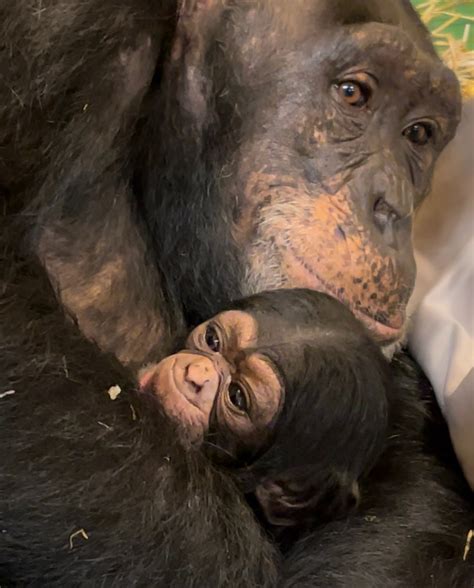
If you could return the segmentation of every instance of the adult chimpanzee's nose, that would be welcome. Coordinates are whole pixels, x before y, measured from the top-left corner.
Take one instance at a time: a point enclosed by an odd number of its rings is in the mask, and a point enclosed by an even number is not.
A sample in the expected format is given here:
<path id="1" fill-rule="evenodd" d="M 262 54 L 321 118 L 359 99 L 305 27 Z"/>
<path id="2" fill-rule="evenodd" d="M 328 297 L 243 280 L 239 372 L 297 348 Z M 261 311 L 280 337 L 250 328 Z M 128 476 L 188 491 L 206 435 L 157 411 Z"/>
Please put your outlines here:
<path id="1" fill-rule="evenodd" d="M 403 177 L 403 174 L 389 166 L 385 165 L 383 170 L 375 174 L 372 180 L 372 213 L 373 223 L 380 233 L 385 243 L 389 246 L 395 249 L 399 248 L 398 240 L 401 235 L 410 225 L 409 219 L 413 211 L 413 189 Z M 408 220 L 408 222 L 402 222 Z"/>
<path id="2" fill-rule="evenodd" d="M 400 220 L 400 213 L 388 203 L 384 196 L 379 195 L 377 196 L 373 208 L 373 221 L 378 230 L 387 238 L 391 239 L 391 235 L 387 234 L 387 232 L 393 232 L 394 224 Z"/>

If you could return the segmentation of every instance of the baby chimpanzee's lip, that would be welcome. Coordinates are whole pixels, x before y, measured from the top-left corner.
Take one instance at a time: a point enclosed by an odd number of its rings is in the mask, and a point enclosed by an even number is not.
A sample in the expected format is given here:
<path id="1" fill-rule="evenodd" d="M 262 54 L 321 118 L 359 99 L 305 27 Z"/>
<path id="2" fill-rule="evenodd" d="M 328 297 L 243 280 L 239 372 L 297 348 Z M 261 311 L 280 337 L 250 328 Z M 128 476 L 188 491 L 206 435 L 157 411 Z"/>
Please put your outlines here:
<path id="1" fill-rule="evenodd" d="M 184 400 L 199 410 L 198 404 L 189 397 L 184 393 L 184 388 L 189 388 L 192 386 L 187 382 L 185 380 L 184 376 L 184 372 L 178 365 L 178 361 L 176 357 L 170 369 L 171 373 L 172 384 L 175 392 L 179 394 Z"/>
<path id="2" fill-rule="evenodd" d="M 398 326 L 393 326 L 383 323 L 370 314 L 366 311 L 352 304 L 328 284 L 290 247 L 289 248 L 291 255 L 298 265 L 298 273 L 305 275 L 306 286 L 314 290 L 328 294 L 337 299 L 351 310 L 358 320 L 360 320 L 370 331 L 377 340 L 384 346 L 389 345 L 401 339 L 403 332 L 403 327 L 405 320 L 404 314 L 402 312 L 394 319 Z M 304 286 L 304 284 L 299 285 Z"/>
<path id="3" fill-rule="evenodd" d="M 150 364 L 145 366 L 140 370 L 138 374 L 138 378 L 139 388 L 142 392 L 149 389 L 151 386 L 154 374 L 155 374 L 157 364 Z"/>
<path id="4" fill-rule="evenodd" d="M 198 401 L 196 393 L 194 392 L 192 384 L 186 381 L 185 377 L 185 373 L 183 369 L 179 364 L 177 357 L 170 368 L 171 374 L 172 384 L 174 388 L 174 392 L 180 395 L 182 399 L 188 403 L 198 411 L 204 414 L 203 410 Z M 185 390 L 190 390 L 190 395 L 186 394 Z"/>
<path id="5" fill-rule="evenodd" d="M 182 390 L 190 385 L 185 381 L 183 372 L 178 366 L 177 358 L 174 358 L 170 367 L 169 368 L 169 373 L 170 375 L 168 384 L 173 395 L 177 395 L 200 411 L 198 404 L 194 402 Z M 155 380 L 159 363 L 149 368 L 144 368 L 139 375 L 139 386 L 142 391 L 149 391 L 156 396 L 161 396 L 159 387 Z"/>

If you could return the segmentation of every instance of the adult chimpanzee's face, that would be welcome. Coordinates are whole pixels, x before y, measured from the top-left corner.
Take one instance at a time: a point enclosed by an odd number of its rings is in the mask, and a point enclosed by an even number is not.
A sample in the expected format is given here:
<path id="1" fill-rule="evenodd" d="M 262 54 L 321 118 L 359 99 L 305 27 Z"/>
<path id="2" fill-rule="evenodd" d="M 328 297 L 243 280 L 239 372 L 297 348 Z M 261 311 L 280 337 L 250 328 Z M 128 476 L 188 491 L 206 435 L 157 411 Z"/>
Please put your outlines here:
<path id="1" fill-rule="evenodd" d="M 319 38 L 304 39 L 285 53 L 275 42 L 275 55 L 253 68 L 249 47 L 242 57 L 243 79 L 250 89 L 246 89 L 252 120 L 245 127 L 237 157 L 237 186 L 234 235 L 248 258 L 248 291 L 255 291 L 269 288 L 303 286 L 332 293 L 349 306 L 379 338 L 387 342 L 399 338 L 405 321 L 405 308 L 413 287 L 415 269 L 411 241 L 412 218 L 414 210 L 428 190 L 436 156 L 453 135 L 458 115 L 458 86 L 453 74 L 430 56 L 419 51 L 404 33 L 392 27 L 373 23 L 366 25 L 343 27 L 320 34 Z M 236 189 L 234 175 L 224 186 L 232 192 Z M 265 77 L 263 70 L 273 68 L 272 78 Z M 252 39 L 257 53 L 258 44 L 269 40 Z"/>
<path id="2" fill-rule="evenodd" d="M 325 291 L 345 302 L 385 345 L 402 337 L 406 306 L 413 287 L 415 269 L 411 241 L 412 214 L 428 190 L 435 159 L 454 133 L 459 118 L 460 100 L 457 79 L 436 57 L 422 29 L 406 17 L 406 5 L 396 2 L 344 2 L 340 0 L 260 0 L 238 3 L 219 0 L 200 0 L 179 23 L 169 62 L 162 75 L 162 99 L 157 108 L 157 118 L 167 124 L 160 131 L 159 159 L 154 160 L 157 178 L 146 201 L 163 273 L 179 294 L 188 321 L 195 323 L 213 314 L 228 299 L 271 288 L 302 287 Z"/>

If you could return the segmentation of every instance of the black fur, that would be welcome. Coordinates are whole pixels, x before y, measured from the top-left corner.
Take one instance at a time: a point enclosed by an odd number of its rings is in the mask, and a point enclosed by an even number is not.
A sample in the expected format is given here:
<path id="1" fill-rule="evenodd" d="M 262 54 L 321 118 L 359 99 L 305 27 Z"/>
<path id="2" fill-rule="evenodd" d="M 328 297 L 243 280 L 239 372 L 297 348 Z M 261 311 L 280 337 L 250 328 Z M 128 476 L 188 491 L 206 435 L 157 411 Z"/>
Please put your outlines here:
<path id="1" fill-rule="evenodd" d="M 192 322 L 242 291 L 239 248 L 227 248 L 226 225 L 238 212 L 231 207 L 211 208 L 206 195 L 217 205 L 214 173 L 245 121 L 222 94 L 219 116 L 205 121 L 208 131 L 226 119 L 230 127 L 217 127 L 222 137 L 203 132 L 201 143 L 159 90 L 176 28 L 177 2 L 170 0 L 40 2 L 0 0 L 0 392 L 15 391 L 0 398 L 0 584 L 64 586 L 68 585 L 249 586 L 276 585 L 280 559 L 227 478 L 213 470 L 197 455 L 186 456 L 174 444 L 166 425 L 131 393 L 132 374 L 86 340 L 57 303 L 42 264 L 67 266 L 61 295 L 79 295 L 80 304 L 91 302 L 80 322 L 101 327 L 88 334 L 133 365 L 156 357 L 170 348 L 175 332 L 183 327 L 183 315 Z M 461 561 L 466 531 L 472 525 L 472 503 L 462 495 L 463 484 L 451 471 L 453 458 L 445 463 L 430 455 L 435 439 L 446 430 L 424 438 L 425 414 L 417 410 L 418 382 L 410 372 L 399 419 L 400 432 L 369 482 L 359 515 L 329 525 L 287 551 L 281 576 L 287 585 L 348 586 L 469 586 L 473 572 L 473 554 L 465 565 Z M 335 4 L 334 16 L 340 24 L 376 20 L 402 27 L 430 54 L 428 37 L 406 1 L 374 1 Z M 136 71 L 121 65 L 120 54 L 133 55 L 148 37 L 152 43 Z M 103 295 L 100 305 L 84 288 L 96 277 Z M 117 401 L 111 401 L 105 390 L 117 383 L 125 390 Z M 232 55 L 216 60 L 223 81 Z M 119 271 L 113 289 L 107 288 L 108 271 Z M 238 98 L 252 109 L 263 106 L 242 95 Z M 160 202 L 156 187 L 168 188 Z M 180 257 L 183 238 L 189 245 Z M 215 34 L 214 51 L 222 49 Z M 230 2 L 235 11 L 244 3 Z"/>
<path id="2" fill-rule="evenodd" d="M 261 293 L 235 303 L 231 307 L 250 312 L 258 323 L 258 335 L 254 349 L 271 359 L 284 380 L 285 398 L 283 408 L 274 425 L 271 446 L 249 464 L 241 475 L 256 485 L 264 479 L 279 480 L 296 501 L 293 516 L 308 521 L 314 515 L 319 523 L 338 515 L 337 510 L 347 511 L 346 499 L 350 496 L 357 502 L 357 481 L 370 471 L 384 448 L 394 404 L 398 404 L 397 391 L 393 386 L 389 364 L 364 328 L 346 307 L 330 296 L 305 289 L 287 289 Z M 300 512 L 296 506 L 301 500 L 300 492 L 306 496 Z"/>
<path id="3" fill-rule="evenodd" d="M 2 300 L 0 389 L 16 391 L 0 400 L 2 467 L 0 479 L 0 565 L 2 584 L 91 585 L 101 584 L 179 586 L 232 586 L 275 585 L 279 558 L 240 499 L 238 491 L 228 478 L 211 469 L 197 454 L 186 455 L 173 441 L 173 433 L 146 401 L 134 395 L 131 377 L 114 359 L 105 356 L 83 338 L 63 315 L 40 267 L 15 255 L 10 247 L 2 246 Z M 474 571 L 472 552 L 468 563 L 461 563 L 466 533 L 472 525 L 472 504 L 458 492 L 463 488 L 459 474 L 452 473 L 443 461 L 429 454 L 433 438 L 446 438 L 446 431 L 440 425 L 426 431 L 429 419 L 418 398 L 420 384 L 413 369 L 405 361 L 394 364 L 395 376 L 400 382 L 399 412 L 386 454 L 375 471 L 364 480 L 360 513 L 317 529 L 311 536 L 286 549 L 283 585 L 376 586 L 382 581 L 389 586 L 411 585 L 467 588 Z M 113 402 L 106 391 L 117 383 L 125 391 Z M 452 468 L 453 458 L 439 446 L 438 452 Z M 79 535 L 69 538 L 82 528 L 90 538 Z M 9 232 L 4 222 L 4 237 Z"/>
<path id="4" fill-rule="evenodd" d="M 252 516 L 230 478 L 217 473 L 198 453 L 185 453 L 176 442 L 176 434 L 143 395 L 134 394 L 133 378 L 111 357 L 104 356 L 66 320 L 40 267 L 15 257 L 13 269 L 4 258 L 1 269 L 2 299 L 0 391 L 15 390 L 14 394 L 0 398 L 0 445 L 2 452 L 0 482 L 0 585 L 77 585 L 238 586 L 275 586 L 278 557 Z M 107 392 L 111 385 L 120 385 L 123 391 L 113 402 Z M 89 539 L 71 535 L 83 528 Z M 11 250 L 2 249 L 12 262 Z"/>
<path id="5" fill-rule="evenodd" d="M 398 417 L 398 390 L 393 385 L 389 363 L 364 327 L 342 303 L 326 294 L 306 289 L 280 289 L 261 293 L 232 303 L 226 310 L 240 310 L 250 314 L 256 323 L 257 338 L 249 345 L 237 346 L 232 333 L 227 332 L 218 353 L 229 366 L 236 382 L 246 371 L 242 366 L 248 356 L 258 354 L 268 359 L 279 373 L 283 390 L 281 411 L 268 426 L 268 439 L 261 444 L 245 443 L 239 436 L 235 427 L 215 417 L 215 410 L 211 413 L 210 426 L 204 440 L 205 454 L 221 465 L 226 464 L 244 492 L 256 496 L 268 523 L 278 526 L 310 527 L 345 515 L 358 504 L 358 481 L 369 473 L 384 449 L 391 420 Z M 207 353 L 208 349 L 205 342 L 196 344 L 195 352 Z M 278 532 L 279 540 L 286 533 Z"/>
<path id="6" fill-rule="evenodd" d="M 410 586 L 445 588 L 451 587 L 470 588 L 474 582 L 474 558 L 471 552 L 466 562 L 462 561 L 468 531 L 474 526 L 474 506 L 472 494 L 463 480 L 450 446 L 446 426 L 436 412 L 432 390 L 410 358 L 401 356 L 393 361 L 394 376 L 399 396 L 398 411 L 385 453 L 376 467 L 361 485 L 361 502 L 359 511 L 348 520 L 332 522 L 293 545 L 286 554 L 284 587 L 326 586 L 347 587 L 376 587 L 403 588 Z M 433 451 L 434 442 L 437 450 Z"/>

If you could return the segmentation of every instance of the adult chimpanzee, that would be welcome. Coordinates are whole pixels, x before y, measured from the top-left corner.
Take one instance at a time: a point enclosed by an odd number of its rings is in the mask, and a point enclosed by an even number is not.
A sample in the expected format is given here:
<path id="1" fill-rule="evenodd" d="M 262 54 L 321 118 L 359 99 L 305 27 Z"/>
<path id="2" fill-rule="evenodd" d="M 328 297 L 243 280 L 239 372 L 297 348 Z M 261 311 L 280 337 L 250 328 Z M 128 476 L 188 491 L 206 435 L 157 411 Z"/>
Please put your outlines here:
<path id="1" fill-rule="evenodd" d="M 456 130 L 460 103 L 457 80 L 435 55 L 427 34 L 407 0 L 307 1 L 225 1 L 221 0 L 86 2 L 59 3 L 45 0 L 36 8 L 27 0 L 0 6 L 0 37 L 5 50 L 0 53 L 2 126 L 0 132 L 3 160 L 0 183 L 15 206 L 25 197 L 36 227 L 35 246 L 62 301 L 85 334 L 126 363 L 139 364 L 168 349 L 168 341 L 182 317 L 192 322 L 211 315 L 222 301 L 255 291 L 284 286 L 304 286 L 329 292 L 341 299 L 387 344 L 401 337 L 414 276 L 410 234 L 412 212 L 428 189 L 435 158 Z"/>
<path id="2" fill-rule="evenodd" d="M 120 580 L 161 565 L 163 584 L 254 583 L 271 576 L 270 549 L 233 494 L 189 461 L 167 480 L 175 491 L 166 504 L 169 539 L 158 563 L 150 547 L 151 504 L 156 495 L 131 483 L 151 476 L 146 447 L 133 445 L 127 463 L 148 463 L 126 470 L 122 443 L 110 438 L 104 454 L 91 420 L 104 380 L 111 381 L 115 368 L 63 321 L 32 258 L 37 253 L 64 306 L 85 335 L 124 362 L 136 366 L 169 350 L 175 330 L 210 313 L 229 298 L 268 287 L 303 285 L 332 292 L 343 301 L 387 344 L 400 336 L 414 272 L 409 235 L 411 212 L 428 187 L 436 156 L 454 132 L 459 113 L 459 94 L 454 78 L 435 57 L 427 35 L 407 0 L 297 0 L 290 5 L 284 0 L 105 1 L 0 1 L 0 189 L 2 196 L 2 255 L 0 387 L 28 391 L 3 397 L 14 406 L 1 414 L 2 449 L 21 471 L 5 468 L 2 513 L 9 542 L 7 579 L 21 573 L 73 582 L 81 581 L 64 553 L 55 552 L 56 540 L 84 506 L 94 515 L 116 503 L 118 512 L 104 517 L 101 547 L 90 552 L 80 573 L 97 577 L 109 574 Z M 457 534 L 467 516 L 449 489 L 443 490 L 431 459 L 423 456 L 416 476 L 403 478 L 404 462 L 423 452 L 418 412 L 400 433 L 410 441 L 399 448 L 406 453 L 385 470 L 386 484 L 380 486 L 378 512 L 384 515 L 383 529 L 360 519 L 327 530 L 322 545 L 298 548 L 291 557 L 293 578 L 303 566 L 315 583 L 388 582 L 399 573 L 434 571 L 430 548 L 444 561 L 457 557 Z M 80 430 L 91 441 L 88 449 L 76 454 L 74 440 Z M 67 494 L 73 511 L 71 517 L 53 509 Z M 399 514 L 406 501 L 414 506 L 411 521 Z M 64 442 L 48 449 L 48 436 L 55 432 Z M 41 388 L 47 401 L 28 412 Z M 419 570 L 412 554 L 418 551 L 427 556 Z M 125 437 L 131 423 L 117 411 Z M 223 506 L 221 517 L 212 516 L 214 503 Z M 378 548 L 359 540 L 367 532 Z M 186 518 L 187 500 L 198 507 Z M 119 516 L 128 507 L 130 520 Z M 8 535 L 16 523 L 18 535 Z"/>

